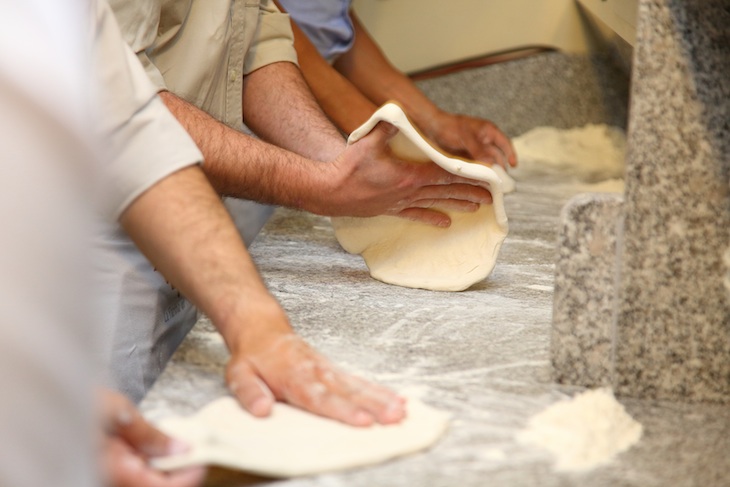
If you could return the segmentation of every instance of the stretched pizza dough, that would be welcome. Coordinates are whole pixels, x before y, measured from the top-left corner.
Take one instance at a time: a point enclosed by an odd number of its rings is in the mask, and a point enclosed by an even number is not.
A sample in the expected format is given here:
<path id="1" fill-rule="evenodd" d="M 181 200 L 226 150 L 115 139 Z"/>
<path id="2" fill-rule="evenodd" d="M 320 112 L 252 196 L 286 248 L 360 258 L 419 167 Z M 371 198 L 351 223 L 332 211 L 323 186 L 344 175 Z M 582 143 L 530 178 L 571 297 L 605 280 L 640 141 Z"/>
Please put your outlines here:
<path id="1" fill-rule="evenodd" d="M 516 183 L 514 179 L 510 176 L 502 166 L 496 164 L 490 167 L 498 176 L 502 183 L 502 190 L 503 194 L 513 193 L 516 189 Z"/>
<path id="2" fill-rule="evenodd" d="M 314 415 L 281 403 L 275 405 L 271 416 L 267 418 L 256 418 L 244 411 L 232 397 L 223 397 L 212 402 L 195 415 L 187 418 L 168 418 L 158 424 L 163 431 L 192 445 L 193 449 L 186 454 L 155 459 L 152 464 L 160 470 L 170 470 L 196 465 L 210 464 L 270 477 L 284 478 L 328 472 L 373 464 L 428 448 L 440 438 L 448 426 L 449 414 L 432 408 L 415 399 L 409 399 L 406 419 L 395 425 L 374 425 L 366 428 L 350 426 Z"/>
<path id="3" fill-rule="evenodd" d="M 387 103 L 377 110 L 369 120 L 350 135 L 347 144 L 353 144 L 365 136 L 382 120 L 397 127 L 400 131 L 390 142 L 391 149 L 401 158 L 417 163 L 435 163 L 453 174 L 486 182 L 492 194 L 494 204 L 482 205 L 476 213 L 465 213 L 441 210 L 452 218 L 452 225 L 446 229 L 390 216 L 381 216 L 370 218 L 340 217 L 332 218 L 335 234 L 342 247 L 350 253 L 361 254 L 373 278 L 388 283 L 408 287 L 444 291 L 461 291 L 486 278 L 493 269 L 501 245 L 509 230 L 503 200 L 503 182 L 493 169 L 481 164 L 447 156 L 434 147 L 417 131 L 397 104 Z"/>

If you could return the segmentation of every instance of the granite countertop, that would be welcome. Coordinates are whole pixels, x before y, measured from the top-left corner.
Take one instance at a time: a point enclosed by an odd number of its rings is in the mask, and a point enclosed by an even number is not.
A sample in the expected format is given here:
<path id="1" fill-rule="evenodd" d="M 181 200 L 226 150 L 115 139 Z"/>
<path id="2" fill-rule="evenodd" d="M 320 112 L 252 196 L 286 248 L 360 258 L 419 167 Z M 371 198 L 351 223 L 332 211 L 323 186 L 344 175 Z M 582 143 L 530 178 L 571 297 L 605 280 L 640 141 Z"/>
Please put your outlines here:
<path id="1" fill-rule="evenodd" d="M 607 466 L 581 474 L 555 473 L 548 453 L 519 444 L 514 437 L 533 414 L 581 389 L 552 383 L 549 347 L 559 209 L 579 190 L 559 173 L 518 181 L 518 191 L 505 198 L 511 228 L 491 277 L 462 293 L 435 292 L 395 287 L 371 279 L 361 257 L 345 253 L 337 243 L 327 218 L 285 209 L 279 209 L 250 249 L 269 288 L 286 310 L 299 334 L 346 370 L 418 396 L 427 403 L 453 413 L 454 419 L 445 437 L 429 451 L 376 466 L 340 473 L 274 482 L 285 487 L 323 486 L 481 486 L 485 485 L 534 486 L 717 486 L 730 484 L 730 409 L 720 405 L 671 403 L 620 398 L 630 414 L 645 427 L 641 442 Z M 225 392 L 222 369 L 228 353 L 209 322 L 202 318 L 140 407 L 152 418 L 167 414 L 188 414 Z M 273 482 L 230 472 L 214 471 L 207 484 L 220 486 L 261 485 Z M 529 61 L 531 71 L 538 64 L 578 67 L 562 58 L 547 57 Z M 428 91 L 458 82 L 458 75 L 423 86 Z M 520 75 L 519 65 L 500 67 L 498 76 Z M 576 124 L 602 121 L 577 118 Z"/>
<path id="2" fill-rule="evenodd" d="M 251 250 L 269 287 L 288 312 L 298 332 L 343 368 L 395 388 L 420 396 L 425 402 L 453 413 L 455 418 L 446 436 L 431 451 L 370 468 L 284 482 L 288 486 L 339 485 L 357 486 L 388 485 L 484 485 L 486 478 L 498 485 L 525 486 L 593 485 L 720 485 L 730 466 L 730 412 L 726 407 L 623 400 L 628 412 L 644 425 L 644 439 L 612 464 L 585 474 L 559 474 L 552 470 L 550 457 L 544 452 L 518 444 L 514 437 L 532 415 L 578 389 L 552 384 L 549 360 L 549 341 L 553 280 L 554 238 L 560 208 L 570 193 L 570 187 L 545 180 L 520 183 L 518 193 L 506 197 L 511 230 L 492 276 L 463 293 L 434 292 L 393 287 L 371 279 L 361 258 L 340 250 L 327 219 L 289 210 L 278 210 Z M 150 415 L 188 414 L 225 392 L 222 369 L 227 357 L 223 343 L 208 321 L 202 318 L 144 402 L 142 408 Z M 209 485 L 256 485 L 267 481 L 218 472 Z"/>

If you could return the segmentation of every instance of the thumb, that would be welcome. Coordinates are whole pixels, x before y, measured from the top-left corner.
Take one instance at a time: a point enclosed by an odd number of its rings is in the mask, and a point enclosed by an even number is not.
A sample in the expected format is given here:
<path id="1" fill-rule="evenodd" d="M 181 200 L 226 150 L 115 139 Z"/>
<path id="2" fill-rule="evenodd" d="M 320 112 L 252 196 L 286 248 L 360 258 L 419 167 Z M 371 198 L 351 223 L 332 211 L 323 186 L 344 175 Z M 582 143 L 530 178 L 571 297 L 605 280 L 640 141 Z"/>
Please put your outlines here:
<path id="1" fill-rule="evenodd" d="M 483 142 L 475 135 L 470 133 L 470 134 L 461 137 L 464 148 L 470 159 L 491 165 L 498 164 L 501 162 L 495 158 L 495 154 L 489 148 L 489 144 Z"/>
<path id="2" fill-rule="evenodd" d="M 400 130 L 394 125 L 388 122 L 380 121 L 373 130 L 374 132 L 378 132 L 382 133 L 382 136 L 388 140 L 395 136 Z"/>
<path id="3" fill-rule="evenodd" d="M 370 130 L 370 132 L 358 139 L 355 143 L 359 141 L 365 142 L 374 146 L 374 148 L 384 147 L 398 132 L 398 128 L 388 122 L 380 121 L 375 127 Z"/>
<path id="4" fill-rule="evenodd" d="M 227 381 L 229 389 L 235 396 L 243 407 L 254 416 L 259 417 L 264 417 L 269 415 L 275 401 L 274 396 L 271 391 L 248 362 L 244 360 L 237 360 L 233 359 L 229 364 L 227 368 Z"/>
<path id="5" fill-rule="evenodd" d="M 108 436 L 123 439 L 130 447 L 144 455 L 151 457 L 182 453 L 188 449 L 187 445 L 166 435 L 145 420 L 133 404 L 122 394 L 107 390 L 103 392 L 101 398 L 103 418 Z"/>

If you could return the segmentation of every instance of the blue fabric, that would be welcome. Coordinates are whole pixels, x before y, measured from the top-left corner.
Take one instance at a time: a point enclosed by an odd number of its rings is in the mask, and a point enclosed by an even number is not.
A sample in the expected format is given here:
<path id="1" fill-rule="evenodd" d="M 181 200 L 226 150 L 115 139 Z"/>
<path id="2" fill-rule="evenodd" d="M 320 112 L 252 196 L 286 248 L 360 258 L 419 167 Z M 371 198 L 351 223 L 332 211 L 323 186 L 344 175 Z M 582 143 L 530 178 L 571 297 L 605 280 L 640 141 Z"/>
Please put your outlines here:
<path id="1" fill-rule="evenodd" d="M 334 62 L 338 56 L 350 50 L 354 42 L 354 28 L 348 14 L 352 0 L 278 0 L 283 8 L 287 10 L 291 17 L 304 32 L 323 57 L 330 63 Z"/>

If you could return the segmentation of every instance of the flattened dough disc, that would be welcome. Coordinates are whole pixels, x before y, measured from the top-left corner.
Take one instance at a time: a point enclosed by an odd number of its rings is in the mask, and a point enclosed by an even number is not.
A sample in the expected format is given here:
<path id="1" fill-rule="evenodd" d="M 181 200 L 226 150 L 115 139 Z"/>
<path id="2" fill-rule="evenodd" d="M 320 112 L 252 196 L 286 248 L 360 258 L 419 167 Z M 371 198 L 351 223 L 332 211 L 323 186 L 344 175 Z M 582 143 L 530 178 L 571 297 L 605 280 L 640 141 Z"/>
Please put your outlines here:
<path id="1" fill-rule="evenodd" d="M 192 450 L 186 454 L 155 459 L 152 464 L 160 470 L 171 470 L 194 465 L 211 464 L 265 476 L 285 478 L 334 471 L 373 464 L 425 449 L 435 443 L 446 430 L 449 420 L 449 414 L 432 408 L 415 399 L 409 399 L 407 418 L 395 425 L 375 425 L 365 428 L 349 426 L 330 419 L 326 419 L 280 403 L 275 404 L 272 415 L 267 418 L 256 418 L 243 410 L 232 397 L 224 397 L 211 402 L 195 415 L 187 418 L 169 418 L 157 424 L 163 431 L 192 445 Z"/>
<path id="2" fill-rule="evenodd" d="M 487 277 L 493 269 L 502 243 L 508 232 L 508 225 L 503 200 L 503 183 L 495 171 L 485 165 L 447 156 L 434 147 L 413 127 L 400 106 L 394 103 L 387 103 L 377 110 L 369 120 L 350 135 L 347 144 L 353 144 L 365 136 L 382 120 L 397 127 L 400 131 L 390 142 L 391 149 L 400 157 L 415 163 L 435 163 L 450 173 L 488 183 L 493 199 L 493 205 L 482 205 L 476 213 L 444 212 L 452 218 L 452 225 L 446 229 L 390 216 L 381 216 L 370 218 L 340 217 L 332 218 L 335 234 L 342 247 L 350 253 L 361 254 L 373 278 L 398 286 L 444 291 L 461 291 Z"/>

